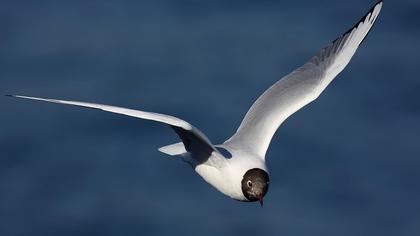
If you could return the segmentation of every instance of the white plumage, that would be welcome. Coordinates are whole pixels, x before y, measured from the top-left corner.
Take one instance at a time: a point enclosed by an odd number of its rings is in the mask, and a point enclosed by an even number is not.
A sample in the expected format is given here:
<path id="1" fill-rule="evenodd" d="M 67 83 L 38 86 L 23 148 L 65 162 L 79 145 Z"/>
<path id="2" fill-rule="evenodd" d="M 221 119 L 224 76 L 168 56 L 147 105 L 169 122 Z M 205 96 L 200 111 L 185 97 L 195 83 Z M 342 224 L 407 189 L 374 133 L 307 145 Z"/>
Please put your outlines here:
<path id="1" fill-rule="evenodd" d="M 353 27 L 314 56 L 306 63 L 281 79 L 264 92 L 250 108 L 235 134 L 221 145 L 213 145 L 202 132 L 184 120 L 172 116 L 106 105 L 82 102 L 39 98 L 15 95 L 11 95 L 20 98 L 91 108 L 154 121 L 166 124 L 173 128 L 180 138 L 182 142 L 162 147 L 159 151 L 171 155 L 180 156 L 184 161 L 188 162 L 203 179 L 224 194 L 241 201 L 252 201 L 259 200 L 262 204 L 262 198 L 268 187 L 268 173 L 265 178 L 263 174 L 268 172 L 265 162 L 265 155 L 274 134 L 283 121 L 295 112 L 317 98 L 328 85 L 347 65 L 361 43 L 372 27 L 383 5 L 383 1 L 380 1 Z M 256 196 L 249 196 L 244 189 L 252 190 L 252 180 L 244 181 L 245 178 L 252 178 L 255 187 L 258 181 L 265 181 L 265 189 L 256 189 Z M 249 176 L 246 174 L 253 169 L 260 170 L 260 173 Z"/>

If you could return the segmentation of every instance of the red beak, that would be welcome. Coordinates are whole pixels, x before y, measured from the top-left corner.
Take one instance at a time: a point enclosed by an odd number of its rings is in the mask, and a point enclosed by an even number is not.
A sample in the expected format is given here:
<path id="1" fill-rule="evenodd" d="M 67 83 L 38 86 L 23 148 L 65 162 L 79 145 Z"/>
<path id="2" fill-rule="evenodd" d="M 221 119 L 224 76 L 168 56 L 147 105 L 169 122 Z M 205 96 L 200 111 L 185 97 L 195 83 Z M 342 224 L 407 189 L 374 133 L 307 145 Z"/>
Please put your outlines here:
<path id="1" fill-rule="evenodd" d="M 259 202 L 261 206 L 262 208 L 263 206 L 263 198 L 262 194 L 258 194 L 257 197 Z"/>

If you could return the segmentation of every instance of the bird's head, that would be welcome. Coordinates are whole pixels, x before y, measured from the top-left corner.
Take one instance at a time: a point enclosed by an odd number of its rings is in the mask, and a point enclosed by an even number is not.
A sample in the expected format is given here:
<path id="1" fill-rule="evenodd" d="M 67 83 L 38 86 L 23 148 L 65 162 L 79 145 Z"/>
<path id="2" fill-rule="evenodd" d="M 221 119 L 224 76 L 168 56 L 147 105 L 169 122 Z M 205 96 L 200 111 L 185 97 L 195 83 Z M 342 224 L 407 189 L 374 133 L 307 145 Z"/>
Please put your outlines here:
<path id="1" fill-rule="evenodd" d="M 252 201 L 250 202 L 259 201 L 261 205 L 262 207 L 263 205 L 263 198 L 267 192 L 268 191 L 269 183 L 269 176 L 267 172 L 263 170 L 258 168 L 254 168 L 249 170 L 245 173 L 241 182 L 241 185 L 242 191 L 247 200 Z"/>

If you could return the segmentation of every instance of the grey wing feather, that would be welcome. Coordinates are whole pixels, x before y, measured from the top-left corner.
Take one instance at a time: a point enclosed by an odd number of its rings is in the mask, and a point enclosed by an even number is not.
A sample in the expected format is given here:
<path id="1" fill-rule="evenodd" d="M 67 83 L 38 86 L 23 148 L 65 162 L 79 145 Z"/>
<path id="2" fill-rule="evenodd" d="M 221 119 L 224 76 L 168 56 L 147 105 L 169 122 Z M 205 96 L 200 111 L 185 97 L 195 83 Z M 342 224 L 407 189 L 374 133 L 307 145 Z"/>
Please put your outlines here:
<path id="1" fill-rule="evenodd" d="M 187 122 L 179 118 L 163 114 L 148 112 L 125 108 L 107 105 L 83 102 L 40 98 L 16 95 L 10 95 L 10 96 L 19 98 L 42 101 L 54 103 L 70 105 L 96 109 L 100 110 L 124 115 L 143 119 L 155 121 L 166 124 L 173 128 L 182 141 L 187 151 L 193 154 L 193 156 L 200 156 L 200 158 L 206 157 L 210 157 L 212 152 L 218 152 L 206 136 L 199 130 Z M 218 160 L 213 160 L 207 163 L 216 163 L 220 166 L 224 160 L 221 158 Z M 210 158 L 218 158 L 219 155 L 214 155 Z M 203 162 L 207 160 L 199 160 Z"/>
<path id="2" fill-rule="evenodd" d="M 274 134 L 283 121 L 298 110 L 307 104 L 316 99 L 327 86 L 346 66 L 372 27 L 382 7 L 382 1 L 380 1 L 352 28 L 318 53 L 305 64 L 281 79 L 264 92 L 251 107 L 247 113 L 235 134 L 229 139 L 225 141 L 225 145 L 235 148 L 246 149 L 264 158 L 269 145 Z"/>

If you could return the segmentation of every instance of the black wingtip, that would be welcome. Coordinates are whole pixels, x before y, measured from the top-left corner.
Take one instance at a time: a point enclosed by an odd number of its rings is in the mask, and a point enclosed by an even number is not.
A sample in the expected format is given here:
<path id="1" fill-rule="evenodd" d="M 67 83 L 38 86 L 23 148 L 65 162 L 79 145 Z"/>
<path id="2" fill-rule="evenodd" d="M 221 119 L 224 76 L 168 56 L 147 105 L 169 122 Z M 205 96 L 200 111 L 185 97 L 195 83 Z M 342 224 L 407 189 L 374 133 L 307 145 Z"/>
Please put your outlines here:
<path id="1" fill-rule="evenodd" d="M 339 37 L 332 42 L 333 44 L 338 40 L 345 36 L 346 34 L 350 33 L 353 29 L 358 27 L 359 24 L 365 20 L 368 15 L 373 13 L 374 10 L 378 5 L 383 3 L 384 1 L 385 0 L 380 0 L 372 6 L 366 14 L 364 14 L 362 18 L 355 24 Z M 362 44 L 370 32 L 371 29 L 370 28 L 368 32 L 362 40 L 360 44 Z"/>
<path id="2" fill-rule="evenodd" d="M 15 97 L 15 95 L 7 94 L 3 96 L 10 97 Z"/>
<path id="3" fill-rule="evenodd" d="M 379 0 L 368 12 L 365 16 L 365 18 L 368 14 L 372 14 L 374 10 L 379 4 L 383 4 L 383 1 L 385 0 Z M 362 44 L 365 40 L 371 31 L 371 30 L 370 28 L 368 32 L 362 40 L 360 44 Z M 373 20 L 376 21 L 376 19 Z"/>

